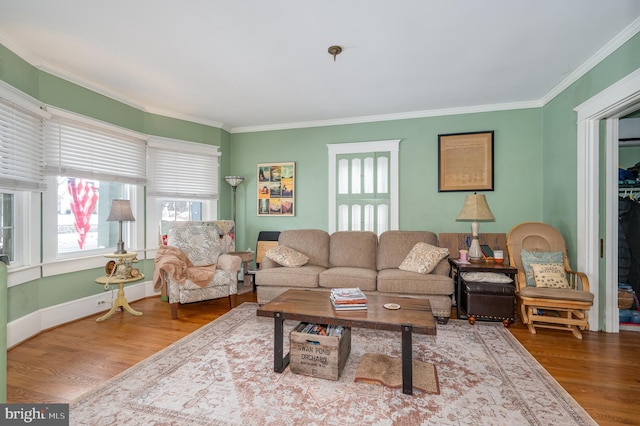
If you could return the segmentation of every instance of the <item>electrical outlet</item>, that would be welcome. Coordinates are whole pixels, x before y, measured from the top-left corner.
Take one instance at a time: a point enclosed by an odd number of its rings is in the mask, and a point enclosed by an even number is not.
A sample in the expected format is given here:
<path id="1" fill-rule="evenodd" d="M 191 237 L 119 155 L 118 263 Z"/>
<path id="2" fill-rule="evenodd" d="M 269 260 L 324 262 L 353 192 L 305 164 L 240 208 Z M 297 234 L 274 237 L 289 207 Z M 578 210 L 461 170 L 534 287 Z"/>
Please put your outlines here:
<path id="1" fill-rule="evenodd" d="M 97 299 L 96 306 L 98 306 L 106 305 L 106 300 L 102 299 L 98 300 Z"/>

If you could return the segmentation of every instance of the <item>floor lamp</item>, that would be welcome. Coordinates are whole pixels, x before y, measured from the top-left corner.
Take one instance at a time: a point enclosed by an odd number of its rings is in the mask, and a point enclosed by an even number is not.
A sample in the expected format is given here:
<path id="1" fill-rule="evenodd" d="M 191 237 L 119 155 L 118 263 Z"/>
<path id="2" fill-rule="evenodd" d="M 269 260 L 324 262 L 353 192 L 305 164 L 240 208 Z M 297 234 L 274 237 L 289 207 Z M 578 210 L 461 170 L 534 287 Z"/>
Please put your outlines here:
<path id="1" fill-rule="evenodd" d="M 237 235 L 237 228 L 238 228 L 236 220 L 236 192 L 237 188 L 243 181 L 245 177 L 239 176 L 225 176 L 226 182 L 232 186 L 233 192 L 233 218 L 235 230 L 235 241 L 238 242 Z"/>

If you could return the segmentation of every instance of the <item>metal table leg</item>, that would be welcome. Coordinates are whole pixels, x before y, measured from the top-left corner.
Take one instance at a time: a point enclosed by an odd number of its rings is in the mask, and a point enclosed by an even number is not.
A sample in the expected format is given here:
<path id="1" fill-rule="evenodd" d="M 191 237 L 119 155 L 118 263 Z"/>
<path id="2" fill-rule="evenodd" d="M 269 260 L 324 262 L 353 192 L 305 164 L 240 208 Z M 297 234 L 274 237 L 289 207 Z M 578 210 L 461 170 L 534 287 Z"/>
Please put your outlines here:
<path id="1" fill-rule="evenodd" d="M 402 328 L 402 390 L 404 394 L 412 395 L 412 366 L 412 325 L 403 325 Z"/>
<path id="2" fill-rule="evenodd" d="M 284 315 L 280 312 L 276 312 L 274 319 L 274 371 L 278 373 L 282 373 L 289 363 L 290 355 L 288 352 L 286 356 L 283 356 L 283 341 L 284 333 L 283 329 L 284 323 Z"/>

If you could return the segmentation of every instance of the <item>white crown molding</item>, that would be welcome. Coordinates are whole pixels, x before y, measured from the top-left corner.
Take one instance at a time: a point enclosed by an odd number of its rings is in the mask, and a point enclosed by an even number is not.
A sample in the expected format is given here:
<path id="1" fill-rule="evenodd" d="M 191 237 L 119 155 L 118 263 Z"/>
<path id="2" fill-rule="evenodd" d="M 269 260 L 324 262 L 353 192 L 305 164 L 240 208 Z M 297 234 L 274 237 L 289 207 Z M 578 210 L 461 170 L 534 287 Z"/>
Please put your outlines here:
<path id="1" fill-rule="evenodd" d="M 542 106 L 541 101 L 525 101 L 512 103 L 496 104 L 430 110 L 378 115 L 314 121 L 289 123 L 259 126 L 239 127 L 231 129 L 231 134 L 291 129 L 315 127 L 322 127 L 338 125 L 353 124 L 421 118 L 486 112 L 519 109 L 538 108 Z"/>
<path id="2" fill-rule="evenodd" d="M 37 68 L 42 65 L 42 60 L 38 57 L 25 50 L 19 45 L 10 37 L 4 32 L 0 29 L 0 44 L 1 44 L 28 63 Z"/>
<path id="3" fill-rule="evenodd" d="M 219 128 L 233 134 L 292 129 L 364 123 L 465 114 L 473 113 L 542 107 L 598 64 L 640 31 L 640 17 L 628 26 L 589 59 L 540 99 L 522 102 L 430 110 L 326 120 L 286 123 L 256 126 L 232 127 L 222 122 L 139 104 L 133 101 L 123 94 L 117 93 L 94 82 L 84 79 L 46 63 L 43 59 L 23 49 L 5 33 L 0 30 L 0 43 L 30 64 L 38 69 L 145 112 Z"/>
<path id="4" fill-rule="evenodd" d="M 199 124 L 210 126 L 218 128 L 225 130 L 229 133 L 231 128 L 226 125 L 222 122 L 208 119 L 200 117 L 179 113 L 172 111 L 162 109 L 149 106 L 150 107 L 146 107 L 146 111 L 153 114 L 160 115 L 165 117 L 177 119 Z"/>
<path id="5" fill-rule="evenodd" d="M 541 100 L 542 105 L 545 105 L 592 69 L 602 61 L 634 36 L 640 31 L 640 18 L 638 18 L 628 26 L 579 67 L 556 86 L 549 91 Z"/>

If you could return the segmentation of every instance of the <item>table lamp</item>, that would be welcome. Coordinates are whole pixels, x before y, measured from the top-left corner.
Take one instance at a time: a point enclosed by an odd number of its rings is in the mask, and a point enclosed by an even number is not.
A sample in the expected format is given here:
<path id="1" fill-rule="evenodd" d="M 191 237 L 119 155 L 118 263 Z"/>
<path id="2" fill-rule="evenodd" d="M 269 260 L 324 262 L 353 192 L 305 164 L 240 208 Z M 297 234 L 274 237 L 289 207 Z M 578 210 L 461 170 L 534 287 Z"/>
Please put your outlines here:
<path id="1" fill-rule="evenodd" d="M 479 226 L 479 221 L 489 221 L 496 220 L 488 205 L 485 196 L 475 193 L 466 196 L 462 209 L 456 220 L 459 221 L 472 221 L 472 240 L 468 253 L 470 262 L 481 262 L 482 254 L 478 240 Z"/>
<path id="2" fill-rule="evenodd" d="M 124 248 L 124 243 L 122 237 L 122 222 L 127 221 L 136 221 L 131 210 L 130 201 L 122 199 L 114 199 L 112 202 L 111 209 L 106 221 L 119 221 L 119 238 L 116 251 L 113 253 L 118 254 L 124 254 L 128 252 Z"/>

